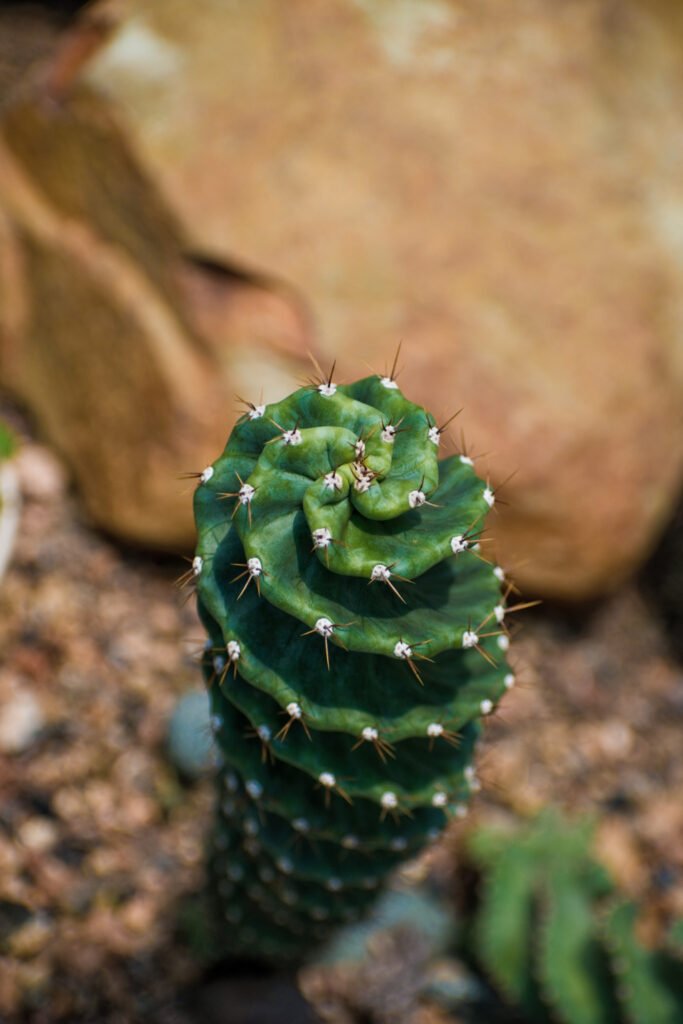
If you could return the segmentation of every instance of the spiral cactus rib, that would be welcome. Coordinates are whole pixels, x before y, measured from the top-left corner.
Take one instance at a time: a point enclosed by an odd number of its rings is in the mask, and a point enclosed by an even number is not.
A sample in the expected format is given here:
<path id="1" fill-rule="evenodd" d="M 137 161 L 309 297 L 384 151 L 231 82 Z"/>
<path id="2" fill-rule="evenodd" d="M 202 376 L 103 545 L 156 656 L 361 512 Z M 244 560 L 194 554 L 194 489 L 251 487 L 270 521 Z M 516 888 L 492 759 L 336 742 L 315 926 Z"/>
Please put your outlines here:
<path id="1" fill-rule="evenodd" d="M 437 835 L 451 813 L 460 813 L 474 780 L 471 764 L 481 715 L 490 712 L 512 681 L 504 656 L 506 641 L 500 570 L 481 558 L 477 540 L 494 496 L 465 455 L 438 461 L 440 431 L 424 409 L 406 400 L 393 380 L 373 376 L 343 387 L 324 381 L 269 406 L 251 406 L 234 429 L 220 458 L 203 473 L 194 499 L 199 541 L 194 564 L 200 614 L 209 635 L 202 666 L 211 697 L 215 738 L 221 753 L 219 814 L 213 843 L 212 876 L 228 950 L 273 960 L 299 959 L 338 922 L 361 914 L 389 869 Z"/>

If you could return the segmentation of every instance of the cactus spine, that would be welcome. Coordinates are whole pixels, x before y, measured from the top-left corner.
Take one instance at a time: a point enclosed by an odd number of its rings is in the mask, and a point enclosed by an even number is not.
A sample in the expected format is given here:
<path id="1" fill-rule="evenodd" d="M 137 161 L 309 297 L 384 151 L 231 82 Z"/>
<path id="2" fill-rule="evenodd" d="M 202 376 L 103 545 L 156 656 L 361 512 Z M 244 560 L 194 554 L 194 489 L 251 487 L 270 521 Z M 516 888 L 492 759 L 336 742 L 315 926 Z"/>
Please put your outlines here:
<path id="1" fill-rule="evenodd" d="M 606 872 L 590 855 L 592 831 L 589 825 L 572 825 L 549 813 L 515 835 L 481 829 L 471 838 L 470 851 L 483 874 L 481 902 L 464 946 L 467 952 L 474 950 L 477 959 L 505 999 L 522 1011 L 526 1020 L 540 1024 L 683 1024 L 683 920 L 675 925 L 662 949 L 648 949 L 639 941 L 636 928 L 638 906 L 620 897 Z"/>
<path id="2" fill-rule="evenodd" d="M 482 714 L 488 714 L 514 680 L 504 660 L 507 641 L 501 570 L 480 558 L 478 536 L 495 496 L 465 455 L 438 460 L 441 430 L 423 409 L 405 399 L 392 377 L 371 376 L 347 386 L 335 385 L 329 376 L 270 406 L 250 405 L 236 425 L 220 458 L 201 474 L 194 501 L 199 540 L 193 566 L 200 615 L 209 635 L 203 661 L 221 764 L 218 772 L 219 810 L 212 846 L 211 879 L 226 952 L 279 961 L 298 961 L 338 923 L 361 915 L 389 870 L 438 834 L 451 814 L 459 814 L 475 782 L 472 760 Z"/>

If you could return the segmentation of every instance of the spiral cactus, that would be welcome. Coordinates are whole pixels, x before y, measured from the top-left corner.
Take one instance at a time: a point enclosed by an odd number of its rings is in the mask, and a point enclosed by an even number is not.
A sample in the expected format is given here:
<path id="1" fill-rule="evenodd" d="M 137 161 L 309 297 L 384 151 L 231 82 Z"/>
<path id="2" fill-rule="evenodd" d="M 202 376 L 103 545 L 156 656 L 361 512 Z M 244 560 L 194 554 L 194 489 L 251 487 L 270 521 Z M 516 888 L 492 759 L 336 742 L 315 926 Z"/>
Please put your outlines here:
<path id="1" fill-rule="evenodd" d="M 509 638 L 504 626 L 503 571 L 480 557 L 478 536 L 495 496 L 465 454 L 438 461 L 442 427 L 402 395 L 393 376 L 372 376 L 343 387 L 323 378 L 274 405 L 248 405 L 219 459 L 201 474 L 194 501 L 199 540 L 193 565 L 199 612 L 209 634 L 202 667 L 211 699 L 213 731 L 221 757 L 218 773 L 219 811 L 212 843 L 211 881 L 226 952 L 276 961 L 299 960 L 338 923 L 361 916 L 389 869 L 437 836 L 450 815 L 460 815 L 476 780 L 471 762 L 482 715 L 489 714 L 514 679 L 504 661 Z"/>

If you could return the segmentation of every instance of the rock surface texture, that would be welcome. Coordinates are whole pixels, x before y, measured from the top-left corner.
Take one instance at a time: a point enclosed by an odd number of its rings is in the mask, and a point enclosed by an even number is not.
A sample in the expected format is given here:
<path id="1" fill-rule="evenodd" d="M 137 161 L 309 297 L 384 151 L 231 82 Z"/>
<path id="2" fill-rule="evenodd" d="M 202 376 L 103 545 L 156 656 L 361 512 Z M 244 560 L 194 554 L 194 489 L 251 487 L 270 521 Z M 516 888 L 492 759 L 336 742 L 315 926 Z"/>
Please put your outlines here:
<path id="1" fill-rule="evenodd" d="M 172 479 L 177 468 L 198 469 L 234 417 L 232 392 L 256 401 L 263 382 L 267 401 L 291 390 L 291 372 L 312 342 L 348 378 L 388 362 L 401 339 L 412 394 L 444 419 L 459 407 L 473 453 L 496 449 L 477 465 L 497 485 L 510 465 L 520 469 L 500 495 L 510 503 L 491 523 L 500 556 L 527 589 L 573 599 L 610 589 L 640 561 L 670 512 L 682 477 L 683 149 L 678 113 L 683 95 L 683 14 L 666 0 L 574 0 L 570 3 L 432 0 L 306 2 L 143 0 L 97 7 L 43 74 L 5 113 L 2 191 L 10 194 L 0 273 L 1 372 L 68 454 L 94 514 L 112 528 L 150 544 L 189 540 L 189 504 Z M 6 186 L 7 173 L 17 175 L 48 218 Z M 159 537 L 159 503 L 164 503 L 167 537 Z M 107 362 L 96 353 L 107 338 Z M 132 475 L 141 493 L 131 498 Z"/>

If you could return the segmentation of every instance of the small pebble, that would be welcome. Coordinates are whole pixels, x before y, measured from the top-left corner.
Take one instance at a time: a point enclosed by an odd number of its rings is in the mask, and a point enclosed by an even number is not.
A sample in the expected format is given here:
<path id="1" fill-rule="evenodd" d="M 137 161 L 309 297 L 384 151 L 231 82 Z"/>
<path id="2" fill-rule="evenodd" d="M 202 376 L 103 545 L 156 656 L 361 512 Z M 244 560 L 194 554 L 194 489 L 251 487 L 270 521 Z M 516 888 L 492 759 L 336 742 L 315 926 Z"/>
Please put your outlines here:
<path id="1" fill-rule="evenodd" d="M 54 933 L 56 927 L 44 914 L 36 914 L 10 936 L 7 944 L 10 954 L 20 959 L 25 959 L 34 957 L 43 949 Z"/>
<path id="2" fill-rule="evenodd" d="M 52 821 L 46 817 L 34 816 L 24 821 L 18 830 L 18 838 L 24 846 L 34 852 L 45 852 L 53 847 L 58 837 L 57 829 Z"/>
<path id="3" fill-rule="evenodd" d="M 212 751 L 214 746 L 211 734 L 209 700 L 206 691 L 197 689 L 185 694 L 177 703 L 170 718 L 167 735 L 167 747 L 169 758 L 177 770 L 188 779 L 198 779 L 210 768 Z"/>
<path id="4" fill-rule="evenodd" d="M 13 693 L 0 712 L 0 753 L 7 754 L 20 754 L 29 748 L 44 725 L 44 717 L 41 707 L 34 695 L 27 689 L 20 689 Z"/>
<path id="5" fill-rule="evenodd" d="M 66 474 L 62 465 L 53 453 L 46 447 L 34 444 L 27 444 L 20 448 L 16 461 L 22 493 L 26 498 L 38 501 L 47 501 L 58 498 L 64 493 L 66 486 Z"/>

